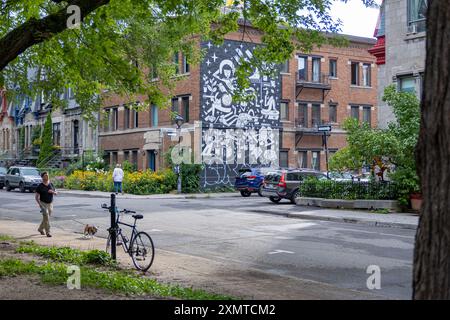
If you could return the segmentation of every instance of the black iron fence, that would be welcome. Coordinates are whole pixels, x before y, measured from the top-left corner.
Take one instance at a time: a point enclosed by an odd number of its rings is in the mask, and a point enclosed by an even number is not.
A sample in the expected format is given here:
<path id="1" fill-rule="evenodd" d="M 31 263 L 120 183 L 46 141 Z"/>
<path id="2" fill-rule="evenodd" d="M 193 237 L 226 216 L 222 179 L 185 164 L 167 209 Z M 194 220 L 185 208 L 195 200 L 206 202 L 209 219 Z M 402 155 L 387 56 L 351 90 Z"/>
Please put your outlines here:
<path id="1" fill-rule="evenodd" d="M 359 199 L 364 200 L 397 200 L 399 193 L 397 184 L 390 182 L 369 182 L 347 181 L 317 180 L 308 180 L 301 183 L 300 188 L 300 197 L 308 197 L 334 199 L 353 200 Z"/>

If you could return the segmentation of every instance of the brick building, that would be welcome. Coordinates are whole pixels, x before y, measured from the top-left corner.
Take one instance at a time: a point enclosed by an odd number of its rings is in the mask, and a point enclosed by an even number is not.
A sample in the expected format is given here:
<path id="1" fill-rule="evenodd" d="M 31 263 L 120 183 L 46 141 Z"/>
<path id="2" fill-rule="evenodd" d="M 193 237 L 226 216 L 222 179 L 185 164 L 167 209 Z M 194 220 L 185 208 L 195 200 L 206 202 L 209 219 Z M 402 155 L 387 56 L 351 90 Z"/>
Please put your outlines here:
<path id="1" fill-rule="evenodd" d="M 236 103 L 230 99 L 234 86 L 233 77 L 236 66 L 240 58 L 250 58 L 262 33 L 248 27 L 237 32 L 228 34 L 223 46 L 214 46 L 209 41 L 199 44 L 206 50 L 206 55 L 199 66 L 189 66 L 181 53 L 173 59 L 177 64 L 180 78 L 173 97 L 171 110 L 162 110 L 152 105 L 148 110 L 137 112 L 129 109 L 129 101 L 113 95 L 105 101 L 103 114 L 108 120 L 99 133 L 99 149 L 104 151 L 106 160 L 111 164 L 128 160 L 136 165 L 138 169 L 161 169 L 164 165 L 164 155 L 171 146 L 179 141 L 174 135 L 176 126 L 170 117 L 171 111 L 180 114 L 185 120 L 181 131 L 189 132 L 195 141 L 200 141 L 203 156 L 210 146 L 208 141 L 218 141 L 209 137 L 214 129 L 225 139 L 227 130 L 236 129 L 248 138 L 243 149 L 246 160 L 253 151 L 248 145 L 250 139 L 271 141 L 270 151 L 276 151 L 279 165 L 283 167 L 299 167 L 326 170 L 325 154 L 323 150 L 322 135 L 318 133 L 317 126 L 321 124 L 329 124 L 333 127 L 327 143 L 331 154 L 346 145 L 346 135 L 340 126 L 347 117 L 354 117 L 370 123 L 372 127 L 377 127 L 377 70 L 374 57 L 368 51 L 375 43 L 375 39 L 347 36 L 350 45 L 341 49 L 326 45 L 307 54 L 298 51 L 281 68 L 280 72 L 273 76 L 265 76 L 257 70 L 250 78 L 251 82 L 250 93 L 254 93 L 255 99 L 246 103 Z M 204 171 L 203 187 L 233 183 L 239 165 L 220 163 L 209 158 Z M 215 145 L 216 160 L 224 155 Z M 279 140 L 274 141 L 275 135 L 268 137 L 275 131 L 279 131 Z M 239 152 L 239 141 L 234 149 Z M 194 135 L 194 127 L 198 133 Z"/>

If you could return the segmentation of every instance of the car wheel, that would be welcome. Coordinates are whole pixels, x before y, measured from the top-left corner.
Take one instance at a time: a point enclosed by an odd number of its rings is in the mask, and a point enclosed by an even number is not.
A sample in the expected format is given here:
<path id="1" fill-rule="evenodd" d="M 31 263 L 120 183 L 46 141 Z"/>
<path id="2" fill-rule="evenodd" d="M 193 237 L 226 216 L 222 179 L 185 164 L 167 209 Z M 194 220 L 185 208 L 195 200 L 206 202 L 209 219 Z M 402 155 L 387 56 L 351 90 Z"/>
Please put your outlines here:
<path id="1" fill-rule="evenodd" d="M 9 184 L 9 181 L 6 181 L 6 189 L 8 192 L 12 190 L 12 189 Z"/>
<path id="2" fill-rule="evenodd" d="M 290 199 L 290 200 L 292 204 L 296 204 L 296 198 L 300 196 L 300 193 L 298 189 L 294 191 L 291 198 Z"/>
<path id="3" fill-rule="evenodd" d="M 262 189 L 263 185 L 261 185 L 258 190 L 258 195 L 261 197 L 263 197 L 262 193 Z"/>
<path id="4" fill-rule="evenodd" d="M 240 192 L 242 197 L 249 197 L 251 196 L 251 192 L 250 192 L 246 190 L 241 190 Z"/>
<path id="5" fill-rule="evenodd" d="M 23 182 L 20 182 L 19 187 L 21 193 L 24 193 L 26 191 L 24 186 Z"/>
<path id="6" fill-rule="evenodd" d="M 274 203 L 279 203 L 281 200 L 281 198 L 279 197 L 269 197 L 270 200 Z"/>

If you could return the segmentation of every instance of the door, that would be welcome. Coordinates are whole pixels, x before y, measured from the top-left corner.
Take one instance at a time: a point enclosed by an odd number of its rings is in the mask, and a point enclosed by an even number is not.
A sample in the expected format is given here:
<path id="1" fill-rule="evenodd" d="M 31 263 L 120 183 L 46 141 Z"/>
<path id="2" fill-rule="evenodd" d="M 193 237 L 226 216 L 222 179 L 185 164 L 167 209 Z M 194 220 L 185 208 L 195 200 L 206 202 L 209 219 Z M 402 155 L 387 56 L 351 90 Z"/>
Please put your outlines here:
<path id="1" fill-rule="evenodd" d="M 152 171 L 156 171 L 156 157 L 155 152 L 154 150 L 150 150 L 149 152 L 148 150 L 148 168 L 152 170 Z"/>

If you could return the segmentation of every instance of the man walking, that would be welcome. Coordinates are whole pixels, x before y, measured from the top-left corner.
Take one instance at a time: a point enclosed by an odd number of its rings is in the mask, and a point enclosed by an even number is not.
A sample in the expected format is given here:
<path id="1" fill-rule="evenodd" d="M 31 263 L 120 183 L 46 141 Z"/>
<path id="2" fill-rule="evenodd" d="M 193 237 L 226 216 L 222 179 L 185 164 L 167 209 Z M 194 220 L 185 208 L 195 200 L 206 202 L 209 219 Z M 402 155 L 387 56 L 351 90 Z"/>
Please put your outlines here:
<path id="1" fill-rule="evenodd" d="M 37 187 L 35 197 L 36 201 L 41 209 L 42 217 L 42 221 L 38 229 L 38 230 L 42 235 L 46 234 L 47 237 L 51 237 L 50 230 L 50 224 L 49 219 L 52 213 L 53 209 L 53 195 L 58 195 L 54 187 L 50 182 L 48 173 L 44 171 L 41 175 L 43 182 Z"/>
<path id="2" fill-rule="evenodd" d="M 118 194 L 119 189 L 122 194 L 123 194 L 122 185 L 123 178 L 124 176 L 124 172 L 121 168 L 121 165 L 117 163 L 116 167 L 113 172 L 113 177 L 115 193 Z"/>

